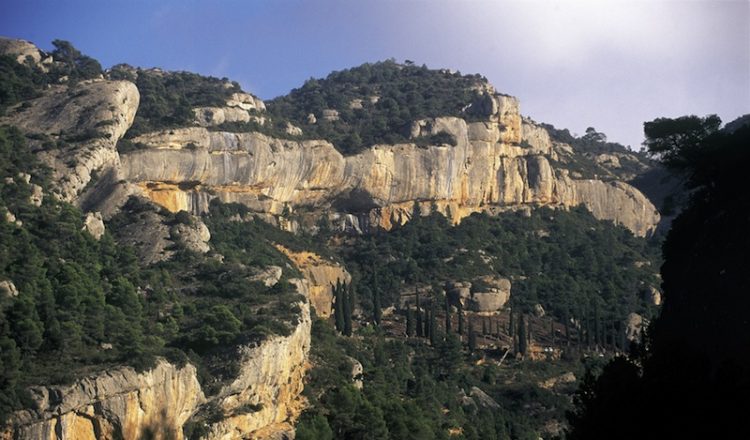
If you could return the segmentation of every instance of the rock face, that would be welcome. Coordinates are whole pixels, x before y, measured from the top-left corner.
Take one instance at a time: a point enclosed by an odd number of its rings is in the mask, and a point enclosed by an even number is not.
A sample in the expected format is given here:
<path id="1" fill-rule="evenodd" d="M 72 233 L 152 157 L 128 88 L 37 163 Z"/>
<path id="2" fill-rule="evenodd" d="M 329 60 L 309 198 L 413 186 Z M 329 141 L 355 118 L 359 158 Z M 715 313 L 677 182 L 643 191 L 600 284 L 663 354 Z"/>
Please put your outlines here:
<path id="1" fill-rule="evenodd" d="M 456 140 L 456 146 L 445 145 L 422 148 L 415 144 L 377 145 L 356 155 L 344 157 L 328 142 L 279 140 L 257 133 L 212 132 L 202 128 L 187 128 L 143 135 L 135 140 L 151 147 L 122 156 L 122 173 L 125 178 L 138 184 L 151 199 L 171 210 L 205 211 L 211 198 L 216 197 L 224 201 L 243 203 L 255 211 L 280 215 L 285 209 L 302 206 L 327 213 L 330 209 L 355 215 L 360 229 L 375 225 L 387 229 L 410 220 L 415 201 L 426 215 L 434 208 L 456 222 L 474 212 L 508 209 L 520 206 L 547 205 L 565 207 L 584 205 L 599 219 L 613 220 L 641 236 L 651 233 L 659 219 L 656 209 L 638 190 L 622 182 L 571 179 L 565 170 L 554 170 L 550 162 L 557 156 L 545 129 L 521 119 L 517 99 L 493 94 L 484 105 L 488 121 L 468 123 L 461 118 L 449 117 L 418 121 L 415 135 L 450 133 Z"/>
<path id="2" fill-rule="evenodd" d="M 120 164 L 115 144 L 132 124 L 140 97 L 135 85 L 126 81 L 89 80 L 80 82 L 75 87 L 54 86 L 46 90 L 41 97 L 27 102 L 29 106 L 21 111 L 9 112 L 8 116 L 0 118 L 0 123 L 14 125 L 26 132 L 46 137 L 46 143 L 57 143 L 56 147 L 45 146 L 43 140 L 30 141 L 33 147 L 43 150 L 39 155 L 52 169 L 54 181 L 61 198 L 66 201 L 75 201 L 78 195 L 91 179 L 92 173 L 107 167 L 116 167 Z"/>
<path id="3" fill-rule="evenodd" d="M 33 44 L 27 41 L 2 37 L 0 37 L 0 54 L 16 56 L 16 61 L 19 63 L 24 63 L 28 56 L 33 64 L 39 64 L 42 60 L 43 55 L 39 49 Z"/>
<path id="4" fill-rule="evenodd" d="M 227 440 L 239 438 L 268 438 L 273 434 L 285 432 L 294 433 L 293 423 L 304 409 L 304 401 L 301 395 L 304 385 L 304 378 L 310 346 L 311 320 L 309 306 L 307 302 L 300 304 L 301 312 L 299 322 L 291 335 L 285 337 L 275 336 L 253 348 L 242 348 L 239 353 L 242 359 L 240 371 L 236 379 L 230 384 L 224 387 L 213 400 L 223 413 L 224 417 L 209 427 L 209 434 L 204 437 L 211 440 Z"/>
<path id="5" fill-rule="evenodd" d="M 145 438 L 168 439 L 183 439 L 183 425 L 208 404 L 222 412 L 222 418 L 209 426 L 205 439 L 272 438 L 280 433 L 293 432 L 293 424 L 303 407 L 301 393 L 310 345 L 310 333 L 311 323 L 308 303 L 299 304 L 301 310 L 299 320 L 293 332 L 288 337 L 273 336 L 256 347 L 241 347 L 238 353 L 241 359 L 240 373 L 214 397 L 206 398 L 198 381 L 196 369 L 190 363 L 180 368 L 161 359 L 152 370 L 138 373 L 131 368 L 121 368 L 83 379 L 67 386 L 35 387 L 31 389 L 34 402 L 33 409 L 16 412 L 11 418 L 10 438 L 59 440 L 64 439 L 89 440 L 114 439 L 135 440 Z"/>
<path id="6" fill-rule="evenodd" d="M 161 360 L 155 368 L 143 373 L 137 373 L 131 368 L 122 368 L 78 381 L 71 385 L 63 387 L 37 387 L 32 389 L 34 409 L 14 414 L 15 438 L 26 439 L 104 439 L 111 438 L 138 439 L 153 434 L 157 438 L 182 438 L 182 426 L 205 400 L 195 369 L 191 364 L 180 368 Z"/>
<path id="7" fill-rule="evenodd" d="M 333 286 L 338 282 L 347 283 L 351 282 L 351 275 L 339 264 L 326 260 L 318 255 L 310 252 L 294 252 L 280 245 L 275 246 L 289 258 L 303 275 L 304 279 L 299 281 L 298 289 L 308 298 L 317 315 L 323 318 L 327 318 L 332 315 L 333 293 Z"/>

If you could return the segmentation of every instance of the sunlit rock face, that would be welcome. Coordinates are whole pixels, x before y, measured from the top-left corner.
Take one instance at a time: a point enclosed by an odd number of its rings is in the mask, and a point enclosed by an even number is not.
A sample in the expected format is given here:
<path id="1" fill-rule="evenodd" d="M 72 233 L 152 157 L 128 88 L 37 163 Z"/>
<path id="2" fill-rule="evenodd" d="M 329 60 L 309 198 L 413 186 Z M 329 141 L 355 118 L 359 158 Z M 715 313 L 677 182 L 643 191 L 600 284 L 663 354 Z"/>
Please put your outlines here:
<path id="1" fill-rule="evenodd" d="M 162 360 L 152 369 L 139 373 L 128 367 L 113 369 L 77 381 L 68 386 L 40 386 L 31 389 L 33 400 L 32 409 L 16 412 L 11 417 L 10 423 L 0 435 L 2 439 L 55 440 L 65 439 L 86 440 L 121 439 L 136 440 L 145 438 L 164 439 L 183 439 L 183 427 L 208 404 L 219 409 L 221 417 L 209 425 L 204 439 L 230 439 L 241 438 L 272 439 L 293 431 L 294 423 L 304 407 L 302 393 L 310 346 L 311 321 L 308 302 L 298 304 L 301 310 L 298 322 L 289 336 L 271 336 L 256 347 L 239 347 L 240 368 L 237 375 L 214 396 L 206 398 L 199 382 L 195 367 L 190 364 L 180 367 Z"/>
<path id="2" fill-rule="evenodd" d="M 317 316 L 327 318 L 332 315 L 333 295 L 333 287 L 339 283 L 346 284 L 351 282 L 351 276 L 342 265 L 328 260 L 312 252 L 295 252 L 280 245 L 275 246 L 291 260 L 303 276 L 301 280 L 293 280 L 301 293 L 307 297 Z"/>
<path id="3" fill-rule="evenodd" d="M 485 121 L 467 123 L 463 118 L 445 117 L 414 122 L 411 133 L 415 137 L 445 132 L 455 137 L 456 145 L 436 145 L 421 147 L 413 143 L 374 146 L 358 154 L 344 157 L 329 142 L 280 140 L 257 133 L 216 132 L 197 127 L 146 134 L 135 140 L 149 147 L 122 156 L 122 173 L 125 178 L 136 183 L 149 198 L 171 210 L 206 211 L 211 198 L 242 203 L 259 212 L 281 215 L 285 210 L 303 207 L 325 213 L 331 210 L 356 215 L 362 227 L 378 226 L 387 229 L 410 220 L 416 202 L 424 215 L 436 209 L 455 222 L 474 212 L 516 207 L 544 205 L 568 207 L 584 204 L 597 218 L 615 221 L 641 236 L 651 233 L 659 219 L 656 209 L 638 190 L 624 183 L 571 179 L 565 171 L 552 166 L 557 154 L 545 129 L 521 118 L 516 98 L 493 94 L 479 105 L 485 113 Z"/>
<path id="4" fill-rule="evenodd" d="M 36 138 L 29 140 L 32 148 L 41 150 L 38 155 L 52 168 L 52 175 L 56 190 L 63 200 L 75 202 L 79 194 L 90 181 L 94 173 L 106 168 L 115 168 L 119 166 L 119 157 L 115 146 L 132 124 L 141 98 L 135 84 L 125 81 L 88 80 L 71 87 L 63 86 L 53 86 L 46 90 L 41 97 L 27 102 L 23 109 L 9 113 L 6 117 L 0 118 L 0 124 L 14 125 Z"/>

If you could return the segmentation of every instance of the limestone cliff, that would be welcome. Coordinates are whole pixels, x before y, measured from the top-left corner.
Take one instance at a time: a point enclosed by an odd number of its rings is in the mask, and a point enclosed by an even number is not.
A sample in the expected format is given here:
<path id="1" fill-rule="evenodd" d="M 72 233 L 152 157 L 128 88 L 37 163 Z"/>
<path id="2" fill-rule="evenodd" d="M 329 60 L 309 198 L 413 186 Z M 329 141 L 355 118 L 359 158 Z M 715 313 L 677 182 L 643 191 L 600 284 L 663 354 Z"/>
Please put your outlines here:
<path id="1" fill-rule="evenodd" d="M 138 374 L 131 368 L 122 368 L 80 380 L 69 386 L 33 388 L 34 408 L 14 414 L 15 431 L 12 438 L 25 439 L 75 439 L 79 440 L 120 438 L 127 439 L 139 439 L 150 433 L 159 438 L 182 438 L 182 426 L 205 400 L 195 369 L 191 364 L 181 368 L 161 360 L 154 369 Z"/>
<path id="2" fill-rule="evenodd" d="M 456 222 L 474 212 L 533 205 L 576 206 L 583 203 L 597 218 L 611 220 L 628 228 L 636 235 L 644 236 L 652 231 L 659 219 L 656 209 L 638 190 L 624 183 L 572 179 L 562 169 L 554 169 L 552 163 L 557 157 L 552 141 L 543 128 L 521 118 L 516 99 L 496 94 L 491 100 L 486 121 L 467 123 L 463 118 L 447 117 L 416 121 L 411 131 L 414 137 L 444 132 L 454 136 L 457 145 L 435 145 L 424 148 L 412 143 L 374 146 L 356 155 L 344 157 L 329 142 L 281 140 L 256 133 L 218 132 L 196 127 L 146 134 L 135 140 L 149 147 L 123 156 L 122 173 L 125 178 L 138 184 L 148 197 L 171 210 L 205 211 L 211 198 L 242 203 L 256 211 L 278 215 L 287 210 L 301 207 L 355 214 L 359 229 L 374 225 L 389 229 L 393 224 L 408 222 L 415 202 L 420 203 L 425 214 L 435 207 Z"/>
<path id="3" fill-rule="evenodd" d="M 323 318 L 327 318 L 332 314 L 333 294 L 333 287 L 337 282 L 346 283 L 351 282 L 351 276 L 344 267 L 337 263 L 327 260 L 312 252 L 295 252 L 280 245 L 275 246 L 289 258 L 305 278 L 297 283 L 299 288 L 309 300 L 317 315 Z"/>
<path id="4" fill-rule="evenodd" d="M 293 425 L 304 407 L 304 400 L 301 395 L 311 341 L 310 337 L 311 325 L 309 306 L 307 302 L 300 304 L 301 310 L 299 321 L 290 336 L 273 336 L 256 347 L 241 347 L 239 354 L 242 360 L 239 374 L 230 384 L 224 387 L 213 400 L 216 406 L 220 409 L 222 416 L 218 421 L 208 426 L 208 433 L 204 438 L 212 440 L 227 440 L 241 438 L 264 438 L 281 433 L 294 433 Z"/>
<path id="5" fill-rule="evenodd" d="M 221 417 L 206 426 L 205 439 L 270 438 L 280 433 L 293 431 L 293 424 L 305 404 L 301 395 L 310 345 L 311 323 L 308 302 L 300 303 L 300 317 L 290 336 L 272 336 L 255 347 L 242 346 L 237 349 L 241 360 L 239 374 L 214 396 L 206 398 L 198 380 L 196 369 L 190 364 L 180 367 L 162 360 L 152 369 L 139 373 L 128 367 L 108 371 L 79 380 L 68 386 L 32 387 L 33 407 L 12 415 L 11 425 L 1 436 L 8 439 L 91 440 L 114 439 L 135 440 L 143 438 L 168 439 L 182 439 L 184 425 L 208 406 L 218 411 Z"/>
<path id="6" fill-rule="evenodd" d="M 53 86 L 46 90 L 41 97 L 27 102 L 7 116 L 0 119 L 0 124 L 15 125 L 34 138 L 29 142 L 39 150 L 39 156 L 52 168 L 54 181 L 61 198 L 67 201 L 76 201 L 78 195 L 90 181 L 94 173 L 105 168 L 115 168 L 119 166 L 119 158 L 116 148 L 117 142 L 131 126 L 139 103 L 140 94 L 134 84 L 124 81 L 89 80 L 81 82 L 74 86 Z"/>

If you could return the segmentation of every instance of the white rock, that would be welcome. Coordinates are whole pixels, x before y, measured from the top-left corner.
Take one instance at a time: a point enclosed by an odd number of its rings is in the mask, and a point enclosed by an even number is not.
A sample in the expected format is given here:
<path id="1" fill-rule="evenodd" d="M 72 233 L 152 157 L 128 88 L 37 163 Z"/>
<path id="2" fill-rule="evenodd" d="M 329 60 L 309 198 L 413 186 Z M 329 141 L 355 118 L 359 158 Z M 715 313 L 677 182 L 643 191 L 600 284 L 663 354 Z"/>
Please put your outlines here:
<path id="1" fill-rule="evenodd" d="M 84 222 L 83 230 L 87 231 L 91 235 L 97 240 L 101 238 L 105 232 L 105 226 L 100 212 L 90 212 L 86 214 Z"/>
<path id="2" fill-rule="evenodd" d="M 0 281 L 0 294 L 6 297 L 17 297 L 19 293 L 16 287 L 12 281 L 8 280 Z"/>
<path id="3" fill-rule="evenodd" d="M 44 194 L 42 187 L 36 184 L 32 184 L 32 193 L 29 198 L 29 202 L 38 207 L 41 206 L 43 200 Z"/>

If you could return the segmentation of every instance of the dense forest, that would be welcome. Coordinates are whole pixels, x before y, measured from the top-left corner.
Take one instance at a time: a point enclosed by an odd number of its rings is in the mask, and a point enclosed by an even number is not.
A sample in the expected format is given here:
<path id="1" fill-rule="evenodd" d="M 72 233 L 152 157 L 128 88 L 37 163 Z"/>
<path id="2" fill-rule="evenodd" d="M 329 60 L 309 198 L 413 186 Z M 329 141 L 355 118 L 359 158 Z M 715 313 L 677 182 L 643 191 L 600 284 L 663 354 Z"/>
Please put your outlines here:
<path id="1" fill-rule="evenodd" d="M 659 284 L 653 273 L 658 265 L 658 247 L 644 239 L 637 238 L 624 228 L 596 220 L 589 212 L 582 208 L 566 211 L 539 208 L 529 212 L 506 213 L 496 216 L 475 213 L 453 228 L 442 215 L 416 216 L 414 220 L 390 232 L 354 239 L 340 250 L 343 258 L 358 275 L 363 287 L 359 290 L 364 302 L 378 295 L 383 306 L 397 303 L 400 295 L 415 285 L 442 285 L 447 281 L 470 281 L 483 275 L 493 274 L 508 277 L 513 280 L 512 305 L 529 312 L 535 304 L 540 304 L 562 322 L 571 318 L 585 322 L 593 321 L 595 313 L 601 321 L 622 322 L 629 313 L 637 312 L 650 317 L 653 313 L 643 295 L 650 285 Z"/>

